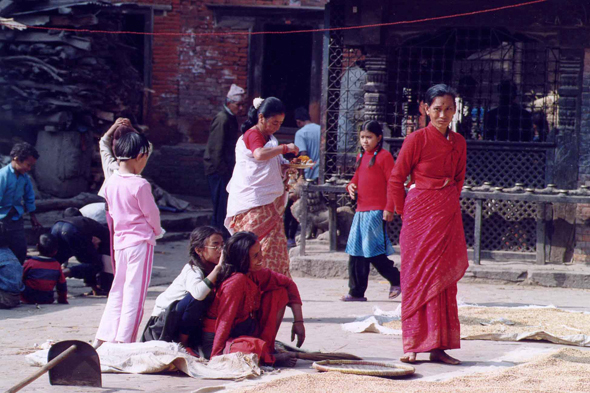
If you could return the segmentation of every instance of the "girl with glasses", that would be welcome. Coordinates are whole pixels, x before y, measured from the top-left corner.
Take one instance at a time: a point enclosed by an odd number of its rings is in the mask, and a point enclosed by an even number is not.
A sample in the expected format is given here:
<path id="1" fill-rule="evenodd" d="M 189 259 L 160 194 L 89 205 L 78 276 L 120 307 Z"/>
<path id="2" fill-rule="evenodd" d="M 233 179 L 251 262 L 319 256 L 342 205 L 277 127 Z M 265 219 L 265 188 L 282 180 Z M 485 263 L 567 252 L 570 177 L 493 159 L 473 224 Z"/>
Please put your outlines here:
<path id="1" fill-rule="evenodd" d="M 204 226 L 195 229 L 190 235 L 189 253 L 190 259 L 181 272 L 173 282 L 156 300 L 155 307 L 144 331 L 141 341 L 157 340 L 181 343 L 191 355 L 197 356 L 199 343 L 201 335 L 201 321 L 211 302 L 213 296 L 212 291 L 216 283 L 221 266 L 220 261 L 221 254 L 224 243 L 221 232 L 211 226 Z"/>

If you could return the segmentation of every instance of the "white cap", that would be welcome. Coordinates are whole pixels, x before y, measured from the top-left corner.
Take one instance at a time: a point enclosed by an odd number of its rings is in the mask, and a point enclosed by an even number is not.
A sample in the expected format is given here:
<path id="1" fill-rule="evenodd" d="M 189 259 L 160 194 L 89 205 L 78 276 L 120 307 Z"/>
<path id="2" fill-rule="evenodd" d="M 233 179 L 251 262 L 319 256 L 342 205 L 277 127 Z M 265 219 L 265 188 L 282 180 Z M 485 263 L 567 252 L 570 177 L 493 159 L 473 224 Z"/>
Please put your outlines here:
<path id="1" fill-rule="evenodd" d="M 227 95 L 227 98 L 232 101 L 238 101 L 242 99 L 244 94 L 245 94 L 245 90 L 242 88 L 234 84 L 232 84 Z"/>

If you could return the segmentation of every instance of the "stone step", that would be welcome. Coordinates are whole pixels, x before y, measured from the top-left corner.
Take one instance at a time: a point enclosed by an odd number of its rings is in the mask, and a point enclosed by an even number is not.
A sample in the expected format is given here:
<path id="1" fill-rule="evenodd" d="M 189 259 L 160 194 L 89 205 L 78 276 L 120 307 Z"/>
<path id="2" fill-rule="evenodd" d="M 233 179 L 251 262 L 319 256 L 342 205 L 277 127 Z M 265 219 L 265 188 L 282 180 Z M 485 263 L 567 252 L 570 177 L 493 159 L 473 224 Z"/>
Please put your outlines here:
<path id="1" fill-rule="evenodd" d="M 519 260 L 499 260 L 483 259 L 481 265 L 476 265 L 471 262 L 464 277 L 465 280 L 489 280 L 552 287 L 590 289 L 590 266 L 581 263 L 573 264 L 550 263 L 542 265 L 536 265 L 529 255 L 523 255 Z M 306 256 L 299 256 L 299 247 L 295 247 L 290 250 L 290 269 L 293 276 L 324 278 L 348 278 L 348 255 L 343 252 L 329 252 L 328 243 L 311 240 L 306 245 Z M 398 252 L 390 257 L 399 269 L 401 259 Z M 374 278 L 381 277 L 372 266 L 370 276 Z"/>

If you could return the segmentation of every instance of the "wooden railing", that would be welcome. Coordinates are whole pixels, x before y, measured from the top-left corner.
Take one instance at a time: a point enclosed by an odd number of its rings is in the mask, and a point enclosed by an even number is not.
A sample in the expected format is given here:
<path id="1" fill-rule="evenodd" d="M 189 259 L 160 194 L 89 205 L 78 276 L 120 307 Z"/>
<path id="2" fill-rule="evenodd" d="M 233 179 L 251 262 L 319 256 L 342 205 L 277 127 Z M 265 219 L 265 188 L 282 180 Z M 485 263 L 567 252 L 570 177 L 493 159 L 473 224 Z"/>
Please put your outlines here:
<path id="1" fill-rule="evenodd" d="M 546 204 L 560 203 L 575 204 L 590 204 L 590 190 L 584 186 L 576 190 L 557 190 L 551 185 L 543 189 L 524 188 L 517 186 L 510 188 L 493 187 L 485 185 L 478 187 L 464 186 L 460 197 L 474 199 L 476 203 L 476 208 L 474 232 L 474 264 L 480 264 L 481 258 L 481 237 L 483 205 L 484 201 L 526 201 L 538 204 L 536 258 L 537 264 L 544 264 L 546 260 L 545 249 L 545 219 Z M 347 193 L 345 186 L 328 184 L 320 185 L 307 184 L 303 187 L 301 195 L 303 211 L 307 212 L 307 204 L 308 194 L 314 192 L 321 192 L 328 199 L 329 216 L 330 252 L 337 251 L 337 195 Z M 306 213 L 302 218 L 301 225 L 300 256 L 305 255 L 307 226 L 308 218 Z"/>

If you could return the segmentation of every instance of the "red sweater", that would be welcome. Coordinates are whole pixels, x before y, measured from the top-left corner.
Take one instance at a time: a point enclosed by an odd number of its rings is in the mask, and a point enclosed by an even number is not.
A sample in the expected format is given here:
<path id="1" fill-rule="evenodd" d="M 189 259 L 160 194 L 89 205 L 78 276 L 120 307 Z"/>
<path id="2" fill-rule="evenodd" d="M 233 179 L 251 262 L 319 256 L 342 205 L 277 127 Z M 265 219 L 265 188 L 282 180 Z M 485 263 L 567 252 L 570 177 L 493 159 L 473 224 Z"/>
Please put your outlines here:
<path id="1" fill-rule="evenodd" d="M 387 182 L 394 166 L 394 160 L 392 156 L 388 151 L 381 149 L 377 155 L 374 165 L 370 168 L 369 164 L 374 154 L 374 151 L 364 152 L 362 160 L 350 183 L 357 185 L 357 211 L 361 212 L 365 211 L 380 210 L 384 210 L 387 202 Z M 359 153 L 357 160 L 361 157 Z"/>
<path id="2" fill-rule="evenodd" d="M 441 189 L 447 185 L 454 185 L 460 193 L 465 179 L 466 161 L 466 141 L 460 134 L 449 131 L 449 139 L 445 138 L 431 123 L 426 128 L 421 129 L 407 136 L 404 141 L 395 166 L 390 177 L 387 191 L 388 197 L 386 210 L 392 212 L 395 206 L 396 213 L 402 215 L 406 195 L 404 185 L 409 175 L 412 175 L 408 186 L 414 184 L 417 189 Z"/>
<path id="3" fill-rule="evenodd" d="M 255 272 L 251 272 L 246 275 L 239 273 L 235 273 L 223 282 L 217 291 L 214 300 L 207 313 L 207 318 L 215 321 L 215 336 L 211 356 L 221 355 L 232 330 L 235 325 L 244 321 L 253 313 L 259 310 L 262 293 L 280 288 L 286 288 L 289 298 L 289 304 L 302 304 L 298 289 L 293 280 L 281 274 L 276 273 L 267 268 Z M 210 326 L 205 326 L 203 330 L 208 331 Z M 206 319 L 205 324 L 209 324 Z"/>

